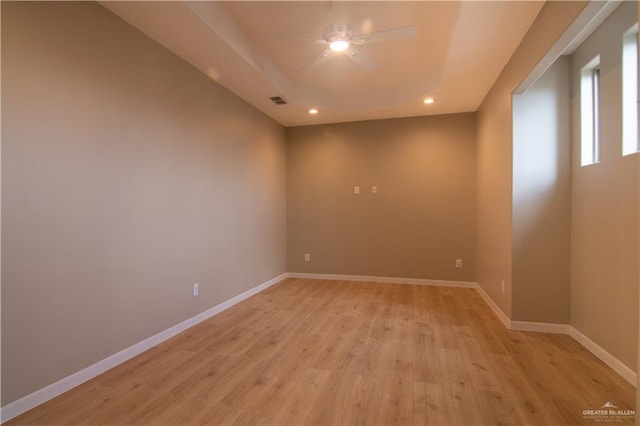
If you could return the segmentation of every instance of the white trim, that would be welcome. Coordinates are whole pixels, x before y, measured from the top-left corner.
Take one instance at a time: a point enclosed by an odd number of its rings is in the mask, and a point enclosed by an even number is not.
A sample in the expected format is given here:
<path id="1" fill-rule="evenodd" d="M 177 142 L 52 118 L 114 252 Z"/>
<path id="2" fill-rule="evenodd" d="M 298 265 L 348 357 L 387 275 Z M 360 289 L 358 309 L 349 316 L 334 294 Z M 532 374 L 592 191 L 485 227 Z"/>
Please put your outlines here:
<path id="1" fill-rule="evenodd" d="M 516 95 L 526 92 L 549 67 L 562 55 L 570 55 L 590 35 L 595 31 L 598 27 L 620 4 L 622 0 L 607 0 L 605 1 L 590 1 L 567 29 L 554 44 L 524 80 L 519 84 L 514 93 Z"/>
<path id="2" fill-rule="evenodd" d="M 487 304 L 493 311 L 507 329 L 511 329 L 511 321 L 501 308 L 491 299 L 481 286 L 478 285 L 477 290 Z"/>
<path id="3" fill-rule="evenodd" d="M 519 321 L 511 321 L 497 305 L 479 285 L 477 289 L 487 304 L 491 308 L 507 329 L 515 331 L 536 332 L 563 334 L 569 335 L 612 369 L 635 387 L 637 387 L 638 374 L 614 356 L 569 324 L 559 324 Z"/>
<path id="4" fill-rule="evenodd" d="M 547 323 L 535 322 L 521 321 L 517 321 L 511 320 L 511 330 L 517 331 L 538 332 L 542 333 L 563 334 L 570 334 L 570 330 L 571 326 L 567 324 Z"/>
<path id="5" fill-rule="evenodd" d="M 637 374 L 616 358 L 576 329 L 569 325 L 518 321 L 511 321 L 501 309 L 477 283 L 473 282 L 366 276 L 297 273 L 284 273 L 178 324 L 102 360 L 86 368 L 5 406 L 0 408 L 0 422 L 5 422 L 91 379 L 157 345 L 187 329 L 274 285 L 286 278 L 294 278 L 355 281 L 455 287 L 462 288 L 475 288 L 507 329 L 522 331 L 567 334 L 576 340 L 635 387 L 637 379 Z"/>
<path id="6" fill-rule="evenodd" d="M 635 387 L 637 386 L 637 374 L 614 356 L 579 331 L 573 327 L 570 327 L 569 335 L 581 344 L 607 365 L 615 371 Z"/>
<path id="7" fill-rule="evenodd" d="M 286 273 L 269 280 L 245 292 L 150 337 L 77 372 L 7 405 L 0 409 L 0 422 L 5 422 L 83 383 L 140 354 L 191 327 L 207 319 L 256 294 L 286 278 Z"/>
<path id="8" fill-rule="evenodd" d="M 402 284 L 421 285 L 466 288 L 478 288 L 478 283 L 467 281 L 454 281 L 440 280 L 424 279 L 406 278 L 392 277 L 370 276 L 351 275 L 329 274 L 301 273 L 288 273 L 285 275 L 289 278 L 311 279 L 352 281 L 363 282 L 374 282 L 396 284 Z"/>

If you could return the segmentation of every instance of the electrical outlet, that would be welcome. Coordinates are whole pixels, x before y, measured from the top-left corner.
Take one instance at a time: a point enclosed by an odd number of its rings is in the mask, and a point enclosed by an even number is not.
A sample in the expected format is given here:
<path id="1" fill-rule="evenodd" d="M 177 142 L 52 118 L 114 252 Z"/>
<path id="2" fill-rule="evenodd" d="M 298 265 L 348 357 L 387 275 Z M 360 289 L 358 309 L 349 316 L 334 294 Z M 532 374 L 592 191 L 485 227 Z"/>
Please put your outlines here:
<path id="1" fill-rule="evenodd" d="M 354 194 L 358 195 L 359 193 L 360 195 L 360 187 L 358 186 L 354 186 Z"/>
<path id="2" fill-rule="evenodd" d="M 463 267 L 463 260 L 461 259 L 456 259 L 456 268 L 460 269 L 461 268 Z"/>
<path id="3" fill-rule="evenodd" d="M 377 192 L 377 186 L 372 186 L 371 192 L 374 194 L 378 193 Z"/>
<path id="4" fill-rule="evenodd" d="M 305 253 L 304 258 L 306 262 L 309 262 L 310 260 L 310 253 Z"/>
<path id="5" fill-rule="evenodd" d="M 199 285 L 200 284 L 197 283 L 193 284 L 192 293 L 194 297 L 198 296 L 199 294 Z"/>
<path id="6" fill-rule="evenodd" d="M 501 289 L 502 293 L 505 293 L 505 283 L 504 279 L 501 283 Z"/>

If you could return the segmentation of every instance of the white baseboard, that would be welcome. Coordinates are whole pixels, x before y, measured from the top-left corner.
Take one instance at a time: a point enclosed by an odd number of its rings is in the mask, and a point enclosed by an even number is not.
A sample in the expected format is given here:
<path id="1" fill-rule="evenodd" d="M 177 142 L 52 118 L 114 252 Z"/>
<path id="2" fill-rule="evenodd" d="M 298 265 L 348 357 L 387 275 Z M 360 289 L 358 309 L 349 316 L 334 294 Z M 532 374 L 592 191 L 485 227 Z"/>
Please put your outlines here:
<path id="1" fill-rule="evenodd" d="M 286 278 L 295 278 L 373 282 L 470 288 L 475 288 L 507 329 L 511 330 L 566 334 L 571 336 L 634 386 L 636 386 L 637 374 L 608 352 L 570 325 L 515 321 L 511 321 L 501 309 L 478 284 L 474 282 L 385 277 L 297 273 L 285 273 L 261 284 L 239 295 L 123 350 L 61 380 L 7 405 L 0 408 L 0 422 L 5 422 L 81 384 L 132 358 L 195 325 L 262 291 Z"/>
<path id="2" fill-rule="evenodd" d="M 567 324 L 547 323 L 535 322 L 519 321 L 515 321 L 511 320 L 511 330 L 520 331 L 538 332 L 542 333 L 563 334 L 570 334 L 571 327 Z"/>
<path id="3" fill-rule="evenodd" d="M 286 277 L 286 273 L 269 280 L 245 292 L 188 319 L 127 348 L 75 373 L 5 406 L 0 409 L 0 422 L 5 422 L 37 406 L 42 404 L 71 389 L 115 367 L 191 327 L 223 311 L 277 283 Z"/>
<path id="4" fill-rule="evenodd" d="M 340 280 L 347 281 L 370 282 L 375 282 L 397 284 L 402 284 L 421 285 L 466 288 L 477 288 L 477 283 L 466 281 L 456 281 L 438 280 L 426 279 L 404 278 L 392 277 L 370 276 L 350 275 L 328 274 L 302 273 L 290 273 L 285 274 L 289 278 L 313 279 L 328 280 Z"/>
<path id="5" fill-rule="evenodd" d="M 602 361 L 635 387 L 637 386 L 637 374 L 614 356 L 573 327 L 570 327 L 570 331 L 568 334 L 580 343 Z"/>
<path id="6" fill-rule="evenodd" d="M 477 289 L 487 304 L 491 308 L 507 329 L 516 331 L 537 332 L 569 335 L 581 344 L 607 365 L 635 387 L 637 386 L 637 374 L 614 356 L 569 324 L 558 324 L 522 321 L 512 321 L 504 313 L 479 285 Z"/>
<path id="7" fill-rule="evenodd" d="M 507 315 L 502 310 L 488 295 L 481 286 L 477 285 L 477 290 L 487 304 L 492 310 L 507 329 L 511 329 L 511 321 Z"/>
<path id="8" fill-rule="evenodd" d="M 637 374 L 616 358 L 601 347 L 568 324 L 563 324 L 519 321 L 512 321 L 504 312 L 488 295 L 481 286 L 474 282 L 434 280 L 389 277 L 342 275 L 332 274 L 296 273 L 287 273 L 286 278 L 293 278 L 374 282 L 379 282 L 401 284 L 428 285 L 454 287 L 475 288 L 487 304 L 507 329 L 517 331 L 535 332 L 570 335 L 601 360 L 628 381 L 635 387 L 637 383 Z"/>

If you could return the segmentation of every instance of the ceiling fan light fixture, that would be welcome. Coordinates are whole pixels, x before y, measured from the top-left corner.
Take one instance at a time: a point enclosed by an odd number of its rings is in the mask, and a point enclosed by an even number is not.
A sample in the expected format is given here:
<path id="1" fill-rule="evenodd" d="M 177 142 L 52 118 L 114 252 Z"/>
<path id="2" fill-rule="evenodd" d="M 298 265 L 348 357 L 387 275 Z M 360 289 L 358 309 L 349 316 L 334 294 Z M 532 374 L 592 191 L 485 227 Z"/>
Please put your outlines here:
<path id="1" fill-rule="evenodd" d="M 331 42 L 329 46 L 331 50 L 336 52 L 340 52 L 344 51 L 349 48 L 349 42 L 345 40 L 339 39 Z"/>
<path id="2" fill-rule="evenodd" d="M 424 104 L 433 104 L 435 101 L 435 99 L 430 97 L 423 100 Z"/>
<path id="3" fill-rule="evenodd" d="M 310 109 L 309 109 L 308 113 L 312 115 L 318 114 L 318 110 L 316 108 L 312 108 Z"/>

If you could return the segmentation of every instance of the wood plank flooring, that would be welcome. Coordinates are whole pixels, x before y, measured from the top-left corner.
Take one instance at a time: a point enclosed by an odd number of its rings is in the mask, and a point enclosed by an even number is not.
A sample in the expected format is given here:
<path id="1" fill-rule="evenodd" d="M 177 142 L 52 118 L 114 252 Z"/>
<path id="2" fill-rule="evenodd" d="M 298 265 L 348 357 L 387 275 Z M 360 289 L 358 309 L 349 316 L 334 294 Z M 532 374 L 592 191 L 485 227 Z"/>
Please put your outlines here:
<path id="1" fill-rule="evenodd" d="M 634 409 L 635 389 L 569 336 L 507 331 L 473 289 L 336 281 L 288 279 L 90 381 L 10 421 L 8 425 L 28 424 L 49 425 L 185 425 L 189 424 L 398 425 L 596 424 L 593 420 L 583 418 L 583 409 L 597 409 L 609 401 L 623 409 Z"/>

